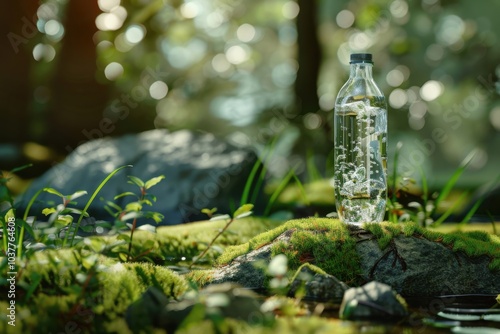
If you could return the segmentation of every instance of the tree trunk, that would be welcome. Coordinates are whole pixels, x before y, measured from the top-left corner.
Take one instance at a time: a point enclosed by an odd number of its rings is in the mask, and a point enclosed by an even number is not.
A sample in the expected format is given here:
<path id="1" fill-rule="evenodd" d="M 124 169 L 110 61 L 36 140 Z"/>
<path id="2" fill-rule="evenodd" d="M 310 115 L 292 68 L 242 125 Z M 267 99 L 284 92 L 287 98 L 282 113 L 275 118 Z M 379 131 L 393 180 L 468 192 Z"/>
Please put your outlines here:
<path id="1" fill-rule="evenodd" d="M 321 51 L 316 33 L 317 31 L 317 21 L 316 16 L 317 6 L 315 0 L 298 0 L 300 11 L 297 17 L 296 21 L 298 37 L 297 41 L 298 47 L 298 54 L 297 58 L 299 66 L 295 83 L 295 93 L 296 105 L 299 109 L 299 114 L 304 115 L 310 112 L 318 112 L 319 106 L 317 91 L 317 84 L 321 59 Z"/>
<path id="2" fill-rule="evenodd" d="M 62 42 L 62 48 L 54 61 L 58 62 L 51 85 L 53 99 L 48 111 L 48 125 L 50 129 L 46 142 L 53 147 L 61 149 L 67 154 L 79 144 L 92 138 L 98 138 L 105 135 L 100 129 L 100 125 L 103 118 L 103 111 L 109 98 L 109 86 L 98 83 L 95 78 L 97 69 L 96 60 L 96 47 L 93 40 L 93 36 L 97 31 L 95 20 L 100 12 L 96 1 L 78 0 L 71 0 L 68 4 L 64 26 L 66 32 Z"/>

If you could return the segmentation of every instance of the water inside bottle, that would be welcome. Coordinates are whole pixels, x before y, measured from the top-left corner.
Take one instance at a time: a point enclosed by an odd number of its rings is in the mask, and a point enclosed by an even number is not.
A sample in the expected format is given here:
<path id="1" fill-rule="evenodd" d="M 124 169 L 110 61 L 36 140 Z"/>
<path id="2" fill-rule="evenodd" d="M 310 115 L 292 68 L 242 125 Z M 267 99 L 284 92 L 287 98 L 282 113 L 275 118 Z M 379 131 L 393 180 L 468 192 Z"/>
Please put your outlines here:
<path id="1" fill-rule="evenodd" d="M 335 148 L 335 164 L 334 181 L 337 211 L 341 220 L 346 222 L 359 225 L 365 222 L 379 222 L 383 220 L 386 204 L 386 166 L 387 114 L 383 97 L 372 97 L 359 100 L 354 100 L 335 106 L 335 133 L 337 146 Z"/>

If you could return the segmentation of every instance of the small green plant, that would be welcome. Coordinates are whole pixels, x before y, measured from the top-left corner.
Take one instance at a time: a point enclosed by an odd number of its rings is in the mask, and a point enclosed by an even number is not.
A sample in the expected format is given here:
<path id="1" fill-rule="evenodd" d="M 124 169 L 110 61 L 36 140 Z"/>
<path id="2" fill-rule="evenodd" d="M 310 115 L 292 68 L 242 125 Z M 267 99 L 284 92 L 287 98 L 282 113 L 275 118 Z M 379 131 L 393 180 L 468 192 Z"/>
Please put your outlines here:
<path id="1" fill-rule="evenodd" d="M 189 268 L 192 268 L 192 266 L 202 259 L 212 247 L 217 239 L 224 233 L 235 220 L 246 217 L 252 214 L 253 204 L 243 204 L 234 212 L 232 217 L 226 214 L 222 215 L 218 215 L 214 216 L 214 214 L 217 210 L 216 208 L 208 209 L 203 209 L 202 212 L 208 215 L 211 221 L 223 220 L 227 220 L 226 224 L 210 242 L 205 250 L 198 256 L 194 258 Z"/>
<path id="2" fill-rule="evenodd" d="M 415 183 L 415 180 L 408 178 L 398 178 L 397 172 L 398 166 L 399 153 L 402 147 L 402 143 L 398 143 L 394 158 L 394 169 L 392 177 L 392 195 L 388 202 L 388 209 L 389 221 L 396 223 L 400 222 L 413 221 L 424 227 L 436 227 L 443 223 L 460 205 L 462 205 L 469 194 L 467 191 L 462 192 L 458 199 L 443 213 L 436 219 L 437 210 L 453 189 L 460 177 L 464 172 L 474 157 L 475 151 L 471 152 L 461 163 L 448 180 L 440 191 L 429 195 L 428 180 L 420 166 L 418 169 L 421 179 L 422 193 L 421 202 L 413 201 L 407 204 L 407 208 L 397 201 L 401 190 L 405 190 L 410 183 Z M 471 208 L 462 221 L 462 223 L 467 223 L 485 198 L 480 198 Z"/>
<path id="3" fill-rule="evenodd" d="M 129 196 L 135 198 L 135 200 L 126 204 L 124 208 L 111 201 L 107 201 L 107 210 L 111 215 L 115 217 L 114 230 L 121 234 L 117 238 L 128 242 L 128 251 L 125 257 L 121 256 L 123 260 L 129 261 L 144 256 L 150 252 L 154 245 L 154 241 L 150 240 L 147 244 L 142 246 L 147 249 L 132 259 L 132 248 L 134 232 L 137 228 L 137 222 L 139 218 L 148 218 L 153 220 L 158 224 L 165 218 L 161 213 L 150 211 L 143 211 L 144 205 L 152 206 L 156 199 L 154 195 L 148 192 L 148 190 L 166 178 L 162 175 L 144 182 L 144 181 L 134 176 L 128 176 L 129 180 L 128 183 L 138 186 L 139 193 L 129 192 L 125 192 L 115 196 L 114 200 Z M 154 233 L 156 230 L 152 225 L 145 225 L 140 229 L 144 229 Z M 130 229 L 130 236 L 123 230 L 128 228 Z M 131 224 L 126 222 L 132 220 Z"/>
<path id="4" fill-rule="evenodd" d="M 72 194 L 64 195 L 55 189 L 51 188 L 43 188 L 42 191 L 52 194 L 60 198 L 61 203 L 54 207 L 48 207 L 42 210 L 42 214 L 49 217 L 47 223 L 39 223 L 35 231 L 35 240 L 47 245 L 50 244 L 56 246 L 65 246 L 69 236 L 72 232 L 77 233 L 76 229 L 71 227 L 74 218 L 73 215 L 80 215 L 85 217 L 89 217 L 88 213 L 69 205 L 76 205 L 75 199 L 83 196 L 88 193 L 85 191 L 78 191 Z M 59 234 L 66 230 L 64 239 L 61 239 Z"/>
<path id="5" fill-rule="evenodd" d="M 18 242 L 15 246 L 17 253 L 17 257 L 20 258 L 23 256 L 23 243 L 25 230 L 32 234 L 31 228 L 27 223 L 27 217 L 29 206 L 22 219 L 16 217 L 14 205 L 14 199 L 7 185 L 11 177 L 10 175 L 27 168 L 31 167 L 31 163 L 12 170 L 5 175 L 4 172 L 0 171 L 0 204 L 4 209 L 0 213 L 0 223 L 2 227 L 3 236 L 3 253 L 6 254 L 8 249 L 12 247 L 8 247 L 8 236 L 17 241 Z M 11 220 L 14 219 L 15 229 L 14 231 L 8 231 L 8 222 L 9 216 Z M 6 205 L 2 204 L 6 203 Z"/>

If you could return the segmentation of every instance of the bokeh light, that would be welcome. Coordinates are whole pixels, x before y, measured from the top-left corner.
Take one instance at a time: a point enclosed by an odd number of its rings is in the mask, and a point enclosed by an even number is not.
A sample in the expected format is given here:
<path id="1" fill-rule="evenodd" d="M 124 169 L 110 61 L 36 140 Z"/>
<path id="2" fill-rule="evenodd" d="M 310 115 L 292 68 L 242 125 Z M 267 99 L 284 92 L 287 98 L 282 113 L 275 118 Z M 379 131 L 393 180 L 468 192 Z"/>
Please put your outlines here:
<path id="1" fill-rule="evenodd" d="M 351 11 L 347 10 L 342 10 L 337 14 L 336 18 L 336 22 L 339 27 L 345 29 L 349 28 L 354 24 L 355 18 L 354 14 Z"/>
<path id="2" fill-rule="evenodd" d="M 236 32 L 238 39 L 243 42 L 248 42 L 252 41 L 255 37 L 256 35 L 256 31 L 254 26 L 250 24 L 245 23 L 238 27 L 237 31 Z"/>
<path id="3" fill-rule="evenodd" d="M 197 2 L 193 1 L 191 1 L 181 5 L 180 10 L 181 15 L 185 18 L 190 19 L 194 18 L 199 14 L 200 10 Z"/>
<path id="4" fill-rule="evenodd" d="M 305 115 L 303 119 L 304 125 L 306 128 L 311 130 L 318 129 L 322 124 L 322 120 L 320 116 L 318 114 L 314 113 L 309 113 Z"/>
<path id="5" fill-rule="evenodd" d="M 123 66 L 119 63 L 115 62 L 110 62 L 105 68 L 104 72 L 105 76 L 108 80 L 113 81 L 117 79 L 123 74 L 124 70 Z"/>
<path id="6" fill-rule="evenodd" d="M 168 92 L 168 88 L 167 84 L 162 81 L 156 81 L 149 87 L 149 91 L 150 95 L 153 99 L 160 100 L 164 98 L 167 94 Z"/>
<path id="7" fill-rule="evenodd" d="M 420 91 L 420 95 L 424 101 L 432 101 L 439 97 L 443 92 L 444 90 L 444 86 L 441 82 L 433 80 L 429 80 L 421 87 Z"/>
<path id="8" fill-rule="evenodd" d="M 403 108 L 401 107 L 405 106 L 408 101 L 408 98 L 406 93 L 403 89 L 397 88 L 392 91 L 389 96 L 389 103 L 393 108 L 398 109 Z"/>
<path id="9" fill-rule="evenodd" d="M 300 9 L 299 5 L 294 1 L 288 1 L 283 5 L 282 12 L 283 16 L 286 18 L 291 20 L 297 17 L 299 13 Z"/>
<path id="10" fill-rule="evenodd" d="M 125 33 L 125 37 L 129 43 L 136 44 L 142 41 L 145 36 L 146 31 L 143 25 L 132 25 L 127 28 L 127 29 Z"/>
<path id="11" fill-rule="evenodd" d="M 125 8 L 121 6 L 116 6 L 109 12 L 102 13 L 98 15 L 95 21 L 96 26 L 99 30 L 104 31 L 113 31 L 117 30 L 121 28 L 124 22 L 127 17 L 127 12 Z"/>
<path id="12" fill-rule="evenodd" d="M 121 2 L 120 0 L 98 0 L 98 5 L 101 10 L 101 11 L 106 12 L 111 12 L 111 11 L 119 6 Z"/>
<path id="13" fill-rule="evenodd" d="M 237 65 L 242 63 L 249 59 L 249 48 L 244 45 L 233 45 L 226 50 L 225 54 L 228 61 L 233 64 Z"/>
<path id="14" fill-rule="evenodd" d="M 216 72 L 222 73 L 228 71 L 231 67 L 231 63 L 229 63 L 225 55 L 223 54 L 218 54 L 213 57 L 211 64 L 213 68 Z"/>
<path id="15" fill-rule="evenodd" d="M 38 61 L 42 61 L 48 62 L 52 61 L 55 57 L 56 53 L 54 47 L 48 44 L 38 43 L 33 49 L 33 58 Z"/>
<path id="16" fill-rule="evenodd" d="M 496 129 L 494 130 L 500 131 L 500 106 L 497 106 L 491 110 L 489 115 L 489 119 L 491 123 L 491 125 Z"/>

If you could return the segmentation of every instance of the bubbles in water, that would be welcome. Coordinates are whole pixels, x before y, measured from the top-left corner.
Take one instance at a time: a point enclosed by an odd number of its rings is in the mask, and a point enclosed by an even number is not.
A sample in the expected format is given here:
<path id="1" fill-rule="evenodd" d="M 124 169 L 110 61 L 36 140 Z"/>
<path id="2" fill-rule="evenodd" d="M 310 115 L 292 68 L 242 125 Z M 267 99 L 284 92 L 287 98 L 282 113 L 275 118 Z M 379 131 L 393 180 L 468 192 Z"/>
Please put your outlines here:
<path id="1" fill-rule="evenodd" d="M 335 189 L 337 205 L 337 210 L 341 219 L 349 223 L 360 224 L 364 222 L 382 221 L 385 213 L 386 197 L 386 187 L 385 166 L 386 152 L 385 145 L 386 141 L 387 121 L 385 102 L 372 101 L 366 99 L 336 106 L 335 115 L 336 154 L 335 164 Z"/>

